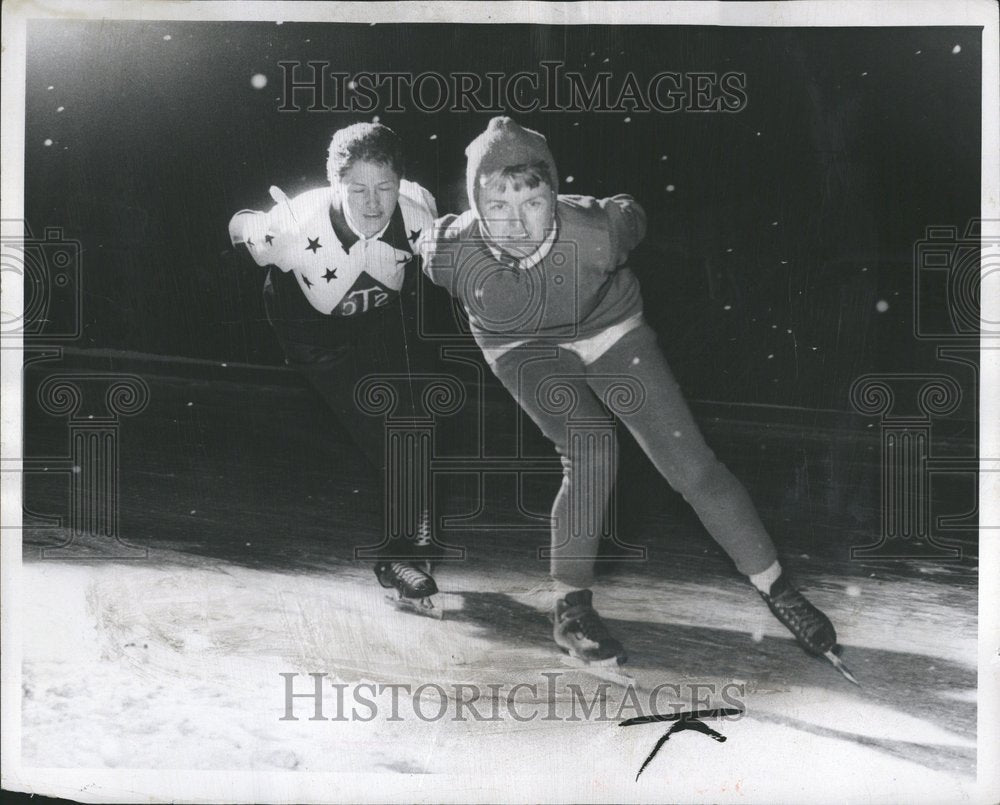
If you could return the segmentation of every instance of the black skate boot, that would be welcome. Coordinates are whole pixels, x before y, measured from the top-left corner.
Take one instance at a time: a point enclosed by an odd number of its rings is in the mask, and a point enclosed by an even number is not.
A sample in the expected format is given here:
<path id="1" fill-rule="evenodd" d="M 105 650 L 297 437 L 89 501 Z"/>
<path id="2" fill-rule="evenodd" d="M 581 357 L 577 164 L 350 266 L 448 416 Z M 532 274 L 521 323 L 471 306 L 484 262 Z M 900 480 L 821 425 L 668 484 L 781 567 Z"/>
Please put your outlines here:
<path id="1" fill-rule="evenodd" d="M 860 686 L 858 681 L 840 658 L 836 632 L 829 619 L 790 584 L 783 571 L 767 594 L 758 591 L 772 612 L 792 633 L 803 648 L 811 654 L 825 658 L 851 683 Z"/>
<path id="2" fill-rule="evenodd" d="M 592 592 L 587 589 L 570 592 L 556 602 L 553 615 L 553 636 L 555 641 L 562 649 L 573 657 L 586 663 L 620 664 L 626 662 L 627 655 L 621 643 L 612 636 L 592 605 Z"/>
<path id="3" fill-rule="evenodd" d="M 385 588 L 395 588 L 398 598 L 388 600 L 399 608 L 438 618 L 442 616 L 439 610 L 435 608 L 432 597 L 439 592 L 434 578 L 414 563 L 401 561 L 384 560 L 376 563 L 374 570 L 379 583 Z"/>
<path id="4" fill-rule="evenodd" d="M 416 564 L 402 561 L 380 561 L 375 566 L 374 570 L 380 584 L 386 588 L 395 588 L 402 598 L 416 599 L 428 597 L 437 594 L 438 590 L 434 579 Z"/>
<path id="5" fill-rule="evenodd" d="M 767 594 L 758 591 L 772 612 L 792 633 L 803 648 L 809 653 L 820 656 L 832 651 L 837 642 L 836 632 L 829 619 L 790 584 L 783 571 Z"/>

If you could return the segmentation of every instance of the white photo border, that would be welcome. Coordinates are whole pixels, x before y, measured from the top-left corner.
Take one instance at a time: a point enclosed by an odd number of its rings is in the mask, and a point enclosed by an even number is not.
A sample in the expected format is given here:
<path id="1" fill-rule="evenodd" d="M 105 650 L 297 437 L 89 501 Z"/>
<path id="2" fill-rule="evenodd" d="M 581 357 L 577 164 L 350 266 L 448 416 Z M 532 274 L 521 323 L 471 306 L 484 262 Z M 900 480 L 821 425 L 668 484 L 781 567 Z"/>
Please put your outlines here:
<path id="1" fill-rule="evenodd" d="M 984 221 L 1000 222 L 1000 113 L 997 4 L 989 0 L 948 4 L 930 0 L 793 0 L 789 2 L 582 2 L 576 3 L 380 2 L 358 3 L 316 2 L 102 2 L 54 0 L 3 3 L 2 127 L 2 219 L 23 220 L 26 26 L 31 19 L 341 22 L 591 25 L 678 25 L 776 27 L 982 26 L 982 177 L 981 216 Z M 4 788 L 91 801 L 253 801 L 288 802 L 361 801 L 564 801 L 593 799 L 592 787 L 554 778 L 521 778 L 502 768 L 492 780 L 436 775 L 418 779 L 382 773 L 337 774 L 23 768 L 20 763 L 21 663 L 21 544 L 18 538 L 21 526 L 22 348 L 6 342 L 0 353 L 2 388 L 0 415 L 3 466 L 0 505 L 4 538 L 0 547 L 2 582 L 2 760 Z M 1000 791 L 1000 663 L 1000 544 L 994 531 L 981 529 L 979 587 L 978 801 L 997 801 Z M 980 522 L 1000 527 L 1000 346 L 981 340 L 980 437 Z M 4 272 L 1 302 L 3 317 L 19 316 L 23 307 L 23 282 L 15 272 Z M 991 293 L 983 276 L 982 321 L 1000 322 L 1000 293 Z M 825 800 L 836 799 L 836 792 L 814 793 L 790 783 L 783 793 L 789 801 L 812 795 Z"/>

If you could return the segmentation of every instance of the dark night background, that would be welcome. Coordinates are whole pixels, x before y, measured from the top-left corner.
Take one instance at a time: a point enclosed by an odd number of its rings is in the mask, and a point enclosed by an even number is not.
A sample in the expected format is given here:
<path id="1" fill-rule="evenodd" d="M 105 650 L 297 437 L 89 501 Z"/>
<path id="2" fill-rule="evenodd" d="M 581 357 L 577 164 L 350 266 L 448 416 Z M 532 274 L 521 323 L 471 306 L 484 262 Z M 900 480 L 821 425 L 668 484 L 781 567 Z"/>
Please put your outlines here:
<path id="1" fill-rule="evenodd" d="M 967 28 L 772 29 L 764 28 L 318 24 L 35 21 L 29 26 L 26 109 L 26 216 L 33 233 L 55 226 L 82 243 L 82 335 L 72 346 L 239 363 L 280 365 L 280 353 L 262 312 L 262 270 L 229 246 L 226 222 L 239 208 L 268 208 L 267 186 L 280 185 L 290 195 L 325 182 L 325 150 L 334 129 L 372 115 L 278 112 L 282 90 L 281 60 L 327 60 L 342 71 L 540 71 L 539 62 L 553 58 L 586 75 L 610 69 L 615 87 L 629 70 L 644 81 L 659 71 L 745 72 L 748 105 L 741 113 L 539 113 L 515 116 L 548 136 L 568 192 L 598 195 L 631 192 L 650 213 L 648 242 L 634 255 L 648 315 L 684 388 L 696 399 L 848 411 L 850 381 L 868 371 L 939 371 L 932 344 L 915 339 L 913 246 L 930 224 L 964 227 L 980 206 L 980 30 Z M 377 111 L 381 120 L 401 133 L 409 151 L 409 176 L 432 191 L 442 214 L 463 206 L 464 147 L 492 115 Z M 257 72 L 270 79 L 262 91 L 250 86 Z"/>

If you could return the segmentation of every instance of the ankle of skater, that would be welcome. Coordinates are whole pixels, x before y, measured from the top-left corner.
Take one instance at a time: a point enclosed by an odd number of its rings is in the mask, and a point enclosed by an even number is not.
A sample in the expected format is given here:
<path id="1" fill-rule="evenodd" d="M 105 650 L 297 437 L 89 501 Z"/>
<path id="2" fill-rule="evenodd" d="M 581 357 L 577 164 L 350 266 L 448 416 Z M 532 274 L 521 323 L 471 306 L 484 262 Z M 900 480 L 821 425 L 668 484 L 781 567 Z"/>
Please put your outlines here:
<path id="1" fill-rule="evenodd" d="M 748 579 L 755 588 L 764 595 L 769 595 L 773 585 L 781 575 L 783 570 L 779 561 L 776 558 L 768 567 L 759 572 L 748 575 Z"/>

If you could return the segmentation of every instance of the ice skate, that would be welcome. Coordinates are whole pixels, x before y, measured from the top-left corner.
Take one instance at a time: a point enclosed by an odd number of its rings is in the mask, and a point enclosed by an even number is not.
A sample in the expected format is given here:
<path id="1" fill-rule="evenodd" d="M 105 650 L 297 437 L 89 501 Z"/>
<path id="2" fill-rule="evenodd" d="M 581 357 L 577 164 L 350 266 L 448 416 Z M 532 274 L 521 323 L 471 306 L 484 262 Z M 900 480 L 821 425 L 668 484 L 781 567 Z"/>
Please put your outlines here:
<path id="1" fill-rule="evenodd" d="M 443 611 L 434 602 L 434 597 L 439 591 L 433 578 L 425 569 L 427 563 L 396 561 L 379 561 L 374 568 L 377 579 L 384 588 L 395 590 L 396 596 L 387 595 L 386 599 L 398 609 L 438 619 L 443 618 Z"/>
<path id="2" fill-rule="evenodd" d="M 858 686 L 857 680 L 836 654 L 837 638 L 835 630 L 829 619 L 788 582 L 787 575 L 783 572 L 771 585 L 769 593 L 758 591 L 772 612 L 792 633 L 803 648 L 811 654 L 825 658 L 847 679 Z"/>
<path id="3" fill-rule="evenodd" d="M 610 682 L 623 688 L 635 687 L 637 683 L 634 677 L 620 665 L 617 656 L 602 660 L 585 661 L 567 652 L 562 658 L 563 664 L 580 671 L 601 681 Z"/>
<path id="4" fill-rule="evenodd" d="M 553 613 L 553 637 L 558 646 L 572 658 L 590 665 L 603 665 L 614 667 L 627 661 L 627 655 L 621 643 L 612 636 L 592 605 L 592 594 L 590 590 L 578 590 L 569 593 L 556 602 Z"/>

